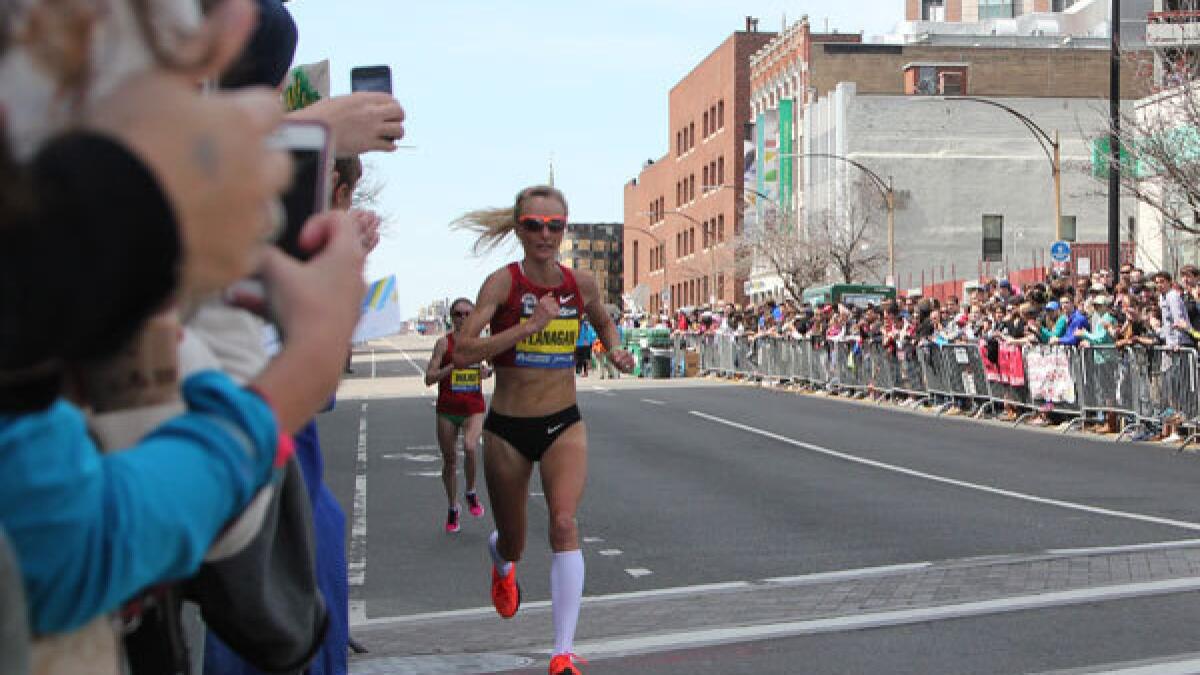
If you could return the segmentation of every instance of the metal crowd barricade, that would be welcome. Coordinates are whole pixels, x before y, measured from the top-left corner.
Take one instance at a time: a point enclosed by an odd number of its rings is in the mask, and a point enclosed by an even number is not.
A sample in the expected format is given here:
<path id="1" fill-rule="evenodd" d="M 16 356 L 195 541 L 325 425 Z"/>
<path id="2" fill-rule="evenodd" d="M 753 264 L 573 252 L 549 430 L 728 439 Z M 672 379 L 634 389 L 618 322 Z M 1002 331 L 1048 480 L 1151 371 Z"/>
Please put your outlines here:
<path id="1" fill-rule="evenodd" d="M 1145 371 L 1148 361 L 1145 350 L 1119 349 L 1112 346 L 1090 346 L 1077 349 L 1078 371 L 1080 375 L 1079 406 L 1082 414 L 1112 412 L 1125 415 L 1143 422 L 1138 409 L 1147 410 L 1138 403 L 1141 396 L 1139 381 L 1145 381 Z"/>
<path id="2" fill-rule="evenodd" d="M 871 370 L 871 393 L 876 395 L 880 398 L 892 397 L 895 387 L 895 368 L 891 355 L 880 341 L 872 341 L 866 345 L 865 352 L 869 355 Z"/>
<path id="3" fill-rule="evenodd" d="M 939 415 L 953 405 L 954 394 L 949 381 L 949 373 L 941 346 L 927 343 L 916 347 L 916 352 L 925 384 L 925 390 L 939 405 Z"/>
<path id="4" fill-rule="evenodd" d="M 1144 424 L 1156 423 L 1180 426 L 1193 423 L 1197 416 L 1197 390 L 1196 379 L 1197 355 L 1194 349 L 1176 349 L 1156 347 L 1152 350 L 1134 350 L 1142 360 L 1136 361 L 1138 372 L 1142 377 L 1135 381 L 1137 404 L 1137 418 Z"/>
<path id="5" fill-rule="evenodd" d="M 1086 410 L 1086 402 L 1081 394 L 1085 375 L 1082 365 L 1082 358 L 1076 347 L 1057 345 L 1035 345 L 1024 348 L 1022 352 L 1025 380 L 1025 392 L 1031 410 L 1077 418 L 1063 429 L 1069 431 L 1082 420 Z"/>
<path id="6" fill-rule="evenodd" d="M 917 404 L 923 404 L 928 398 L 924 379 L 916 344 L 910 341 L 896 347 L 892 355 L 892 361 L 894 368 L 894 393 L 906 395 L 917 400 Z"/>
<path id="7" fill-rule="evenodd" d="M 952 402 L 969 402 L 973 408 L 990 398 L 987 383 L 978 347 L 974 345 L 956 343 L 944 345 L 938 348 L 942 358 L 946 388 L 952 398 Z"/>

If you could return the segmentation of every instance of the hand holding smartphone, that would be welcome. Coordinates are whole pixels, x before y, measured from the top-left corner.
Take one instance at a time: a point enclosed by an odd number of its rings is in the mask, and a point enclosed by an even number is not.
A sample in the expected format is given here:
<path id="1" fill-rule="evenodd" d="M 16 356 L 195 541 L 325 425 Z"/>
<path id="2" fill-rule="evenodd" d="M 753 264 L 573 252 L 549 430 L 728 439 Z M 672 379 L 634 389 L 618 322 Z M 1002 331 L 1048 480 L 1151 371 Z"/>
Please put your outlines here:
<path id="1" fill-rule="evenodd" d="M 351 72 L 351 84 L 352 92 L 368 91 L 392 94 L 392 80 L 390 67 L 386 65 L 355 67 Z"/>
<path id="2" fill-rule="evenodd" d="M 329 208 L 333 153 L 331 132 L 325 124 L 314 121 L 291 121 L 283 124 L 269 137 L 268 143 L 274 148 L 288 151 L 293 161 L 293 180 L 291 186 L 282 198 L 285 215 L 285 224 L 275 244 L 294 258 L 306 261 L 312 253 L 305 251 L 298 244 L 299 235 L 309 218 Z"/>

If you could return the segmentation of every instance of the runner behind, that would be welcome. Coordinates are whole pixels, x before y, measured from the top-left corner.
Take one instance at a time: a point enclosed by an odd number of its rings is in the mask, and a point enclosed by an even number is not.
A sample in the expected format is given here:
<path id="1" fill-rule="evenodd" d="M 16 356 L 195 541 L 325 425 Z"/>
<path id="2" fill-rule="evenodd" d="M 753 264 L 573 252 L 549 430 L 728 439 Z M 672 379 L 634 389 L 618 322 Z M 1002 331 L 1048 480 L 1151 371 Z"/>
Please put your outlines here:
<path id="1" fill-rule="evenodd" d="M 460 431 L 463 439 L 464 471 L 466 483 L 465 499 L 472 517 L 483 517 L 484 511 L 476 491 L 476 460 L 486 407 L 482 391 L 482 380 L 490 376 L 490 369 L 478 362 L 457 369 L 453 362 L 456 340 L 465 321 L 475 306 L 466 298 L 459 298 L 452 303 L 450 313 L 453 331 L 437 341 L 426 372 L 425 381 L 427 386 L 438 385 L 438 395 L 435 412 L 435 430 L 443 460 L 442 479 L 448 503 L 445 531 L 452 534 L 460 531 L 460 510 L 457 498 L 457 447 Z"/>

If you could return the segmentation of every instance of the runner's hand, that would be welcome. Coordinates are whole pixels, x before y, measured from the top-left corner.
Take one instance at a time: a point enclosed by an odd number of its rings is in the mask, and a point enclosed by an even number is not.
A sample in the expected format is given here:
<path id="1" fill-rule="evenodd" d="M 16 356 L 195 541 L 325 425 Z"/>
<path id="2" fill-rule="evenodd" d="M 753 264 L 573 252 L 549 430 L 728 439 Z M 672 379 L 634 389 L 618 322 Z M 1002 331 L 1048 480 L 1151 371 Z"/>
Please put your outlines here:
<path id="1" fill-rule="evenodd" d="M 609 356 L 611 362 L 617 369 L 623 373 L 628 374 L 634 370 L 635 364 L 634 357 L 627 351 L 620 349 L 616 349 L 611 352 Z"/>
<path id="2" fill-rule="evenodd" d="M 539 332 L 545 328 L 552 320 L 558 318 L 560 311 L 560 306 L 556 298 L 553 293 L 548 293 L 540 299 L 534 310 L 533 314 L 527 324 L 533 333 Z"/>

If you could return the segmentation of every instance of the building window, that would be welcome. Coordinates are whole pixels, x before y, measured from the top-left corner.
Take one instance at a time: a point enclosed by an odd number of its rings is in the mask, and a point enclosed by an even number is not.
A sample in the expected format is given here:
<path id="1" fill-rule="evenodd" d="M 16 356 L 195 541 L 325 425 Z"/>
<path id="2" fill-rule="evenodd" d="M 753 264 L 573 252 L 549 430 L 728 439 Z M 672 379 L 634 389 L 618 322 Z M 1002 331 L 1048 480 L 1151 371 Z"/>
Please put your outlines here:
<path id="1" fill-rule="evenodd" d="M 1061 216 L 1061 224 L 1060 228 L 1062 241 L 1075 242 L 1077 233 L 1077 223 L 1076 216 L 1070 215 Z"/>
<path id="2" fill-rule="evenodd" d="M 691 227 L 688 234 L 689 240 L 689 252 L 694 253 L 696 250 L 696 245 L 695 228 Z"/>
<path id="3" fill-rule="evenodd" d="M 980 20 L 1000 18 L 1014 18 L 1014 0 L 979 0 L 978 15 Z"/>
<path id="4" fill-rule="evenodd" d="M 695 177 L 694 173 L 689 175 L 689 201 L 695 201 Z"/>
<path id="5" fill-rule="evenodd" d="M 678 181 L 676 187 L 676 206 L 678 207 L 681 203 L 681 185 Z"/>
<path id="6" fill-rule="evenodd" d="M 695 146 L 695 126 L 694 122 L 689 124 L 689 128 L 688 130 L 690 142 L 689 143 L 689 149 L 694 148 Z"/>
<path id="7" fill-rule="evenodd" d="M 712 133 L 716 133 L 716 128 L 717 108 L 715 104 L 710 107 L 709 114 L 710 118 L 712 121 L 711 129 L 712 127 Z"/>
<path id="8" fill-rule="evenodd" d="M 717 123 L 718 129 L 724 129 L 724 103 L 723 99 L 718 101 L 717 108 Z"/>
<path id="9" fill-rule="evenodd" d="M 702 175 L 702 192 L 707 193 L 710 188 L 710 170 L 708 165 L 703 167 Z"/>
<path id="10" fill-rule="evenodd" d="M 922 9 L 921 20 L 938 22 L 945 21 L 945 4 L 944 0 L 922 0 Z M 982 4 L 988 0 L 980 0 L 980 18 L 983 18 L 983 11 Z"/>
<path id="11" fill-rule="evenodd" d="M 633 243 L 632 260 L 634 275 L 633 284 L 636 286 L 639 282 L 639 243 L 635 240 Z"/>
<path id="12" fill-rule="evenodd" d="M 709 135 L 710 130 L 709 125 L 709 115 L 707 111 L 703 113 L 702 122 L 702 133 L 706 139 Z"/>
<path id="13" fill-rule="evenodd" d="M 724 281 L 724 277 L 723 273 L 717 275 L 717 292 L 716 294 L 718 299 L 723 299 L 725 296 Z"/>
<path id="14" fill-rule="evenodd" d="M 717 159 L 717 176 L 716 183 L 719 185 L 723 185 L 725 182 L 724 157 L 722 156 Z"/>
<path id="15" fill-rule="evenodd" d="M 677 253 L 676 257 L 678 261 L 678 259 L 684 256 L 684 253 L 682 243 L 682 233 L 676 233 L 676 240 L 677 248 L 676 246 Z"/>
<path id="16" fill-rule="evenodd" d="M 677 132 L 676 137 L 676 151 L 677 157 L 683 155 L 683 147 L 682 132 Z"/>
<path id="17" fill-rule="evenodd" d="M 718 242 L 725 242 L 725 228 L 724 215 L 720 213 L 717 218 L 717 238 Z"/>
<path id="18" fill-rule="evenodd" d="M 982 219 L 983 230 L 982 237 L 982 258 L 984 262 L 1003 262 L 1003 215 L 983 214 Z"/>

